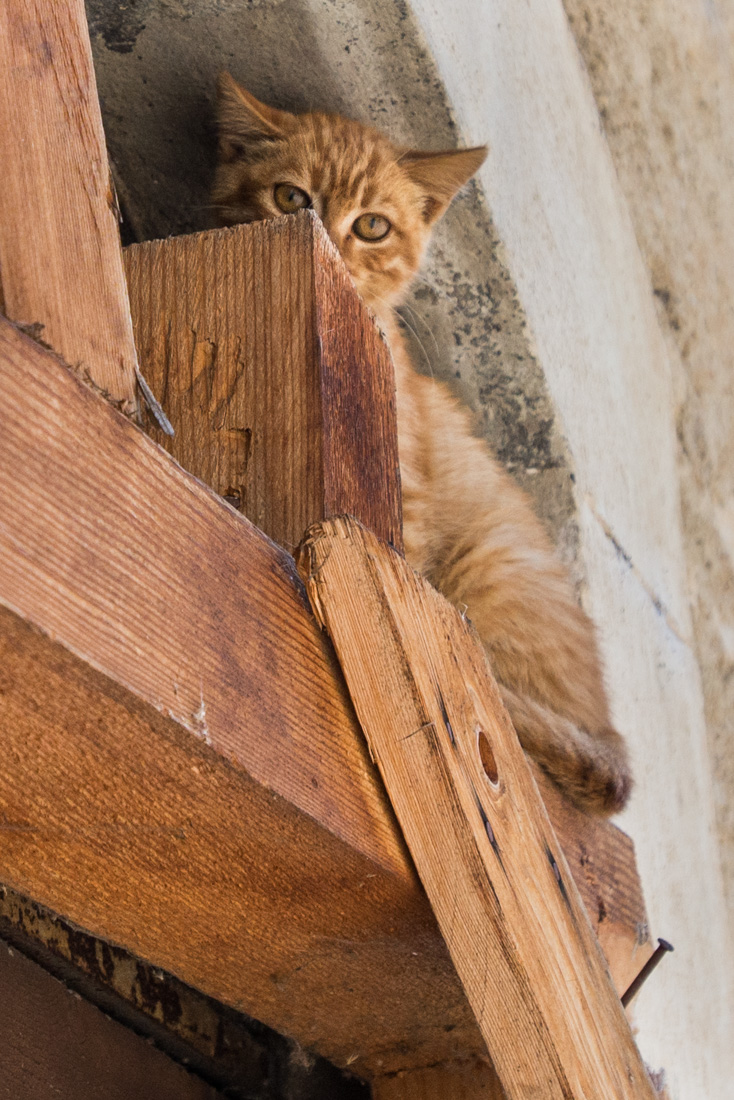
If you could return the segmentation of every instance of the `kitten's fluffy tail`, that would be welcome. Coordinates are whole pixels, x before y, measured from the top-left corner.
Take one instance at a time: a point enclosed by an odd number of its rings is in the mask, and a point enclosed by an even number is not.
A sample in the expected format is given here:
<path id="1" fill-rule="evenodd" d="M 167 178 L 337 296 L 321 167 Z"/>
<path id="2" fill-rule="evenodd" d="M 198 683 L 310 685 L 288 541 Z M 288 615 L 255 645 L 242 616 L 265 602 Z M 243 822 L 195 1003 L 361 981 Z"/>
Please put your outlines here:
<path id="1" fill-rule="evenodd" d="M 599 815 L 609 815 L 622 809 L 628 800 L 633 785 L 625 745 L 620 735 L 611 726 L 592 734 L 528 697 L 501 686 L 502 696 L 524 749 L 575 804 L 588 813 Z"/>

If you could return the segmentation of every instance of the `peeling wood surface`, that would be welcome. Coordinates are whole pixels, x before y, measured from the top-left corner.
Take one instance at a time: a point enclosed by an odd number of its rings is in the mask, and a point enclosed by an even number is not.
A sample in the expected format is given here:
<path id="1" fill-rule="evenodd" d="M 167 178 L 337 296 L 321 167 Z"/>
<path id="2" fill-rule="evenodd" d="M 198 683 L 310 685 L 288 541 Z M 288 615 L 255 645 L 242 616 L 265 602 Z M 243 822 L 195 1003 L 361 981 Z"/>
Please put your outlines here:
<path id="1" fill-rule="evenodd" d="M 130 246 L 124 252 L 136 341 L 143 373 L 176 429 L 171 439 L 152 426 L 150 434 L 190 471 L 222 495 L 278 543 L 293 550 L 309 524 L 327 516 L 348 511 L 396 547 L 401 547 L 400 489 L 395 414 L 395 389 L 389 349 L 360 301 L 344 265 L 316 216 L 308 211 L 296 216 Z"/>
<path id="2" fill-rule="evenodd" d="M 43 968 L 46 972 L 115 1021 L 127 1027 L 233 1100 L 369 1100 L 367 1085 L 317 1057 L 296 1058 L 292 1042 L 259 1022 L 203 995 L 166 972 L 130 955 L 121 947 L 96 939 L 50 910 L 0 884 L 0 939 Z"/>
<path id="3" fill-rule="evenodd" d="M 332 638 L 364 732 L 508 1100 L 653 1100 L 655 1095 L 579 895 L 479 643 L 469 623 L 398 556 L 350 518 L 316 524 L 301 548 L 299 563 L 314 611 Z"/>
<path id="4" fill-rule="evenodd" d="M 55 1100 L 165 1100 L 214 1100 L 221 1095 L 132 1032 L 106 1017 L 102 1012 L 69 991 L 45 971 L 0 940 L 0 987 L 2 991 L 2 1039 L 0 1043 L 0 1096 L 9 1100 L 43 1100 L 51 1095 Z"/>
<path id="5" fill-rule="evenodd" d="M 2 151 L 2 185 L 0 189 L 0 301 L 4 313 L 14 321 L 41 326 L 42 339 L 69 362 L 82 370 L 127 413 L 136 411 L 135 350 L 121 254 L 116 201 L 108 166 L 83 0 L 4 0 L 0 7 L 0 147 Z"/>
<path id="6" fill-rule="evenodd" d="M 0 765 L 0 878 L 102 939 L 115 943 L 228 1005 L 238 1007 L 340 1064 L 369 1076 L 446 1060 L 481 1048 L 481 1038 L 372 766 L 328 641 L 312 620 L 292 559 L 177 465 L 148 438 L 80 383 L 56 358 L 6 322 L 0 322 L 0 601 L 6 607 L 0 631 L 0 727 L 4 733 Z M 617 830 L 567 810 L 562 842 L 571 852 L 580 835 L 597 884 L 573 864 L 584 898 L 596 920 L 602 896 L 605 916 L 600 926 L 633 929 L 645 919 L 630 841 Z M 626 888 L 606 892 L 606 878 Z"/>

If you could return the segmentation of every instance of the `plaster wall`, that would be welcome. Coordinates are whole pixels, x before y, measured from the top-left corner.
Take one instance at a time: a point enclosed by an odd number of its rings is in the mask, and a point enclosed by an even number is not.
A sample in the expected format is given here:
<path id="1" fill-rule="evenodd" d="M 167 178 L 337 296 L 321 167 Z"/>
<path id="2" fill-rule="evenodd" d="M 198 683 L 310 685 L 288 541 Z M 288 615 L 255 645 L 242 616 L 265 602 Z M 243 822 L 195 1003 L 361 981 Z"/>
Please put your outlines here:
<path id="1" fill-rule="evenodd" d="M 441 225 L 421 280 L 404 312 L 421 369 L 446 378 L 477 413 L 477 427 L 529 491 L 577 576 L 582 597 L 599 625 L 617 723 L 632 743 L 638 788 L 622 824 L 635 838 L 653 932 L 674 941 L 677 949 L 640 995 L 636 1012 L 642 1051 L 652 1068 L 666 1067 L 672 1098 L 722 1100 L 731 1096 L 734 966 L 721 869 L 722 838 L 734 882 L 734 846 L 726 793 L 734 778 L 731 726 L 734 647 L 730 476 L 734 476 L 731 388 L 732 164 L 725 108 L 732 28 L 713 1 L 674 0 L 675 14 L 667 18 L 662 0 L 627 0 L 613 9 L 600 0 L 411 0 L 129 0 L 87 0 L 105 124 L 133 235 L 145 238 L 206 227 L 213 151 L 211 100 L 216 72 L 226 66 L 257 95 L 282 108 L 336 110 L 378 124 L 397 140 L 424 148 L 489 140 L 491 151 L 479 183 L 465 191 Z"/>
<path id="2" fill-rule="evenodd" d="M 434 0 L 413 1 L 467 141 L 488 137 L 492 151 L 481 178 L 574 462 L 586 603 L 600 627 L 616 719 L 633 746 L 638 789 L 621 823 L 634 837 L 654 931 L 678 943 L 678 954 L 639 997 L 636 1014 L 642 1051 L 653 1066 L 665 1065 L 673 1097 L 730 1096 L 733 963 L 722 876 L 700 660 L 702 656 L 690 609 L 693 596 L 700 616 L 715 613 L 713 600 L 696 589 L 696 564 L 691 562 L 690 519 L 681 510 L 681 491 L 686 492 L 677 432 L 690 379 L 681 364 L 681 345 L 656 307 L 649 249 L 641 254 L 630 202 L 642 224 L 667 188 L 639 197 L 640 179 L 627 171 L 628 201 L 607 142 L 589 81 L 561 4 L 540 0 L 522 4 L 463 0 L 450 9 Z M 711 395 L 700 377 L 699 427 L 709 451 L 721 457 L 732 441 L 732 420 L 722 423 L 721 391 L 728 392 L 727 379 L 720 373 Z M 667 235 L 667 252 L 675 254 L 677 206 L 670 201 L 656 219 Z M 687 287 L 691 324 L 703 326 L 695 287 Z M 721 326 L 708 351 L 730 354 Z M 712 259 L 725 269 L 728 254 L 720 249 Z M 718 403 L 709 418 L 700 407 L 713 399 Z M 705 223 L 709 213 L 703 203 L 697 218 Z M 703 285 L 712 278 L 700 261 Z M 690 225 L 681 237 L 694 241 Z M 679 266 L 691 270 L 690 255 Z"/>
<path id="3" fill-rule="evenodd" d="M 696 648 L 701 668 L 709 743 L 713 763 L 716 819 L 722 850 L 728 911 L 734 914 L 734 309 L 734 8 L 722 2 L 628 0 L 623 6 L 600 0 L 563 0 L 587 70 L 616 169 L 648 269 L 661 325 L 675 346 L 673 361 L 678 374 L 676 421 L 683 524 Z"/>

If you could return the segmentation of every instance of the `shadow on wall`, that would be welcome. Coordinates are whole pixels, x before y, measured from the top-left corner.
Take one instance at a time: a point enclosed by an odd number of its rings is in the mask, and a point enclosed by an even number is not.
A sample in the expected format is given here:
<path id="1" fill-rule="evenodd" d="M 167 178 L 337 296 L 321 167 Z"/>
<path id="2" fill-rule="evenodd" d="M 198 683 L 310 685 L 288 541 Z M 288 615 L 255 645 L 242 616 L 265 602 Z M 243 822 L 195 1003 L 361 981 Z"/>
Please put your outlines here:
<path id="1" fill-rule="evenodd" d="M 128 218 L 128 239 L 147 239 L 200 230 L 213 225 L 208 203 L 215 152 L 212 105 L 216 75 L 225 67 L 257 96 L 283 109 L 336 111 L 378 126 L 395 141 L 428 149 L 461 144 L 444 89 L 407 4 L 401 0 L 126 0 L 86 0 L 107 140 Z M 401 311 L 420 371 L 446 379 L 477 415 L 477 429 L 533 498 L 568 561 L 575 557 L 576 533 L 570 464 L 542 373 L 534 357 L 523 314 L 484 197 L 472 183 L 440 223 L 419 283 Z M 481 142 L 481 133 L 466 138 Z"/>

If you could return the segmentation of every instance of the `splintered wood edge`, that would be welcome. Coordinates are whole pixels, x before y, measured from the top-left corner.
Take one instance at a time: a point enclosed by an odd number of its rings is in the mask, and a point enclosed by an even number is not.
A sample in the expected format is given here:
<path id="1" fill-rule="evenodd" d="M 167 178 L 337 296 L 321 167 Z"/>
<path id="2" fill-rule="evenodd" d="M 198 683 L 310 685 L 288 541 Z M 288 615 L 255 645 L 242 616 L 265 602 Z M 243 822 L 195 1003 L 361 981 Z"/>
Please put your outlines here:
<path id="1" fill-rule="evenodd" d="M 652 1100 L 654 1092 L 579 895 L 475 634 L 452 607 L 387 547 L 348 516 L 319 525 L 308 538 L 299 562 L 315 612 L 332 637 L 361 723 L 493 1061 L 510 1100 L 542 1094 L 565 1100 L 599 1094 Z M 507 1019 L 525 1022 L 512 1038 L 507 1035 Z"/>

